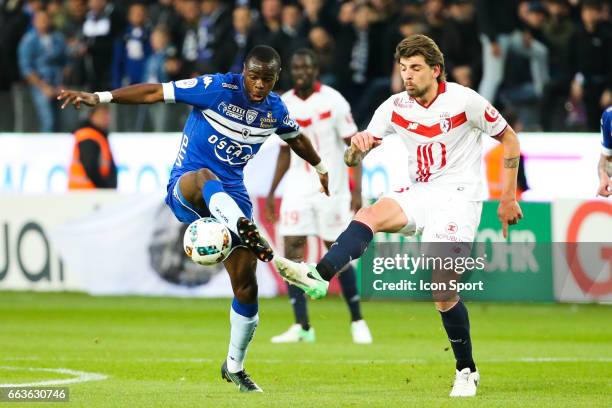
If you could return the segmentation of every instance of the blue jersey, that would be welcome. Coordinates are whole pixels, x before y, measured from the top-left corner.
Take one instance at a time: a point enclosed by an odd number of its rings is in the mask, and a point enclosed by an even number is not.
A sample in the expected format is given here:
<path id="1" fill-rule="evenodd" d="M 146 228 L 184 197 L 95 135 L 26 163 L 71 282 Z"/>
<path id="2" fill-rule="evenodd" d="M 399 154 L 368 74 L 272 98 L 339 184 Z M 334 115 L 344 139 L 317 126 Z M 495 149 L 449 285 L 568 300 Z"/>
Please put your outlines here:
<path id="1" fill-rule="evenodd" d="M 601 122 L 601 129 L 603 140 L 602 139 L 603 153 L 607 156 L 612 156 L 612 105 L 606 109 L 602 115 Z"/>
<path id="2" fill-rule="evenodd" d="M 184 127 L 181 145 L 170 176 L 169 186 L 185 172 L 206 168 L 212 171 L 225 186 L 243 185 L 243 169 L 246 164 L 258 151 L 266 139 L 276 133 L 283 141 L 298 136 L 300 131 L 299 126 L 289 116 L 287 108 L 278 95 L 271 92 L 263 102 L 255 103 L 249 101 L 243 83 L 243 74 L 228 73 L 202 76 L 163 84 L 164 96 L 166 103 L 180 102 L 192 105 L 193 109 Z"/>

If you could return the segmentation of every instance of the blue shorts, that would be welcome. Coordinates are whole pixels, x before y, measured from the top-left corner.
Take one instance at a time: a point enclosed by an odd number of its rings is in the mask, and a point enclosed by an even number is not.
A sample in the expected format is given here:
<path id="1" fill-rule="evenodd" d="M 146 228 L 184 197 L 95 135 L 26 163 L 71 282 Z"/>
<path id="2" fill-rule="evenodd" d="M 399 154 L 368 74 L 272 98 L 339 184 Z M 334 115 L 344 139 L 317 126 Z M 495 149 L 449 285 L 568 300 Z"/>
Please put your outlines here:
<path id="1" fill-rule="evenodd" d="M 190 202 L 185 199 L 179 187 L 180 176 L 174 181 L 168 185 L 166 198 L 165 201 L 176 217 L 181 223 L 189 224 L 198 219 L 205 217 L 213 217 L 208 208 L 198 209 L 192 206 Z M 245 186 L 243 184 L 231 186 L 223 186 L 225 191 L 236 203 L 246 217 L 252 220 L 253 216 L 253 208 L 247 191 Z M 234 232 L 230 231 L 232 238 L 232 248 L 238 246 L 242 246 L 241 240 Z"/>

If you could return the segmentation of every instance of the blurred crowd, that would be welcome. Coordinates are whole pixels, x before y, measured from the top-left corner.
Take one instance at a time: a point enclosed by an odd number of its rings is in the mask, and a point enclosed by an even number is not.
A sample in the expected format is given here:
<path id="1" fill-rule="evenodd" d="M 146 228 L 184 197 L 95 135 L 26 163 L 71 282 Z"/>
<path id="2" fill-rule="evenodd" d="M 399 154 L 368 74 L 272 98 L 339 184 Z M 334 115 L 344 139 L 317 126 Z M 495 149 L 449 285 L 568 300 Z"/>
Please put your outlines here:
<path id="1" fill-rule="evenodd" d="M 215 72 L 240 72 L 246 52 L 255 44 L 268 44 L 280 53 L 284 65 L 277 92 L 291 88 L 288 64 L 293 51 L 302 47 L 311 47 L 320 59 L 321 81 L 338 89 L 351 104 L 356 121 L 363 128 L 376 107 L 391 94 L 403 90 L 393 59 L 394 47 L 403 37 L 416 33 L 426 33 L 436 41 L 444 54 L 448 79 L 477 90 L 501 109 L 516 112 L 528 130 L 560 131 L 575 130 L 597 131 L 602 108 L 612 103 L 612 25 L 609 0 L 184 0 L 113 1 L 106 0 L 0 0 L 0 131 L 72 131 L 80 118 L 72 109 L 60 112 L 54 98 L 60 88 L 100 91 L 141 82 L 161 82 Z M 112 131 L 179 131 L 187 108 L 176 106 L 138 107 L 113 105 Z"/>

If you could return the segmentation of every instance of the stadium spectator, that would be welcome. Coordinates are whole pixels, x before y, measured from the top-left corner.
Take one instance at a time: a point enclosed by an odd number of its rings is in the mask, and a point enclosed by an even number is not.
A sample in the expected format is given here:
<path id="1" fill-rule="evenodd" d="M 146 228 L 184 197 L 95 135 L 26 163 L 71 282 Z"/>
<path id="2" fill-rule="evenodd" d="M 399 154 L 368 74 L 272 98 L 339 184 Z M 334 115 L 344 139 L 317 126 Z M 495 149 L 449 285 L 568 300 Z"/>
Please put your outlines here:
<path id="1" fill-rule="evenodd" d="M 335 50 L 333 38 L 325 28 L 321 26 L 313 26 L 308 35 L 309 44 L 315 53 L 319 62 L 320 81 L 324 84 L 331 86 L 335 86 L 336 82 L 336 78 L 333 72 L 334 68 Z"/>
<path id="2" fill-rule="evenodd" d="M 199 4 L 197 0 L 184 0 L 177 3 L 180 7 L 178 9 L 183 21 L 181 28 L 180 38 L 178 42 L 180 55 L 182 60 L 181 67 L 181 76 L 186 77 L 192 77 L 197 75 L 197 70 L 196 66 L 198 58 L 198 43 L 199 39 L 198 35 L 200 18 L 201 17 Z"/>
<path id="3" fill-rule="evenodd" d="M 176 65 L 171 62 L 176 56 L 176 50 L 170 43 L 170 34 L 165 26 L 158 26 L 151 33 L 150 45 L 152 49 L 152 53 L 147 59 L 145 66 L 143 80 L 148 83 L 164 83 L 171 81 L 171 74 L 177 74 L 176 69 Z M 154 105 L 149 107 L 139 107 L 138 114 L 136 128 L 143 129 L 145 125 L 145 121 L 147 117 L 151 119 L 153 132 L 161 132 L 175 130 L 177 127 L 171 127 L 169 116 L 173 107 L 166 105 Z"/>
<path id="4" fill-rule="evenodd" d="M 543 31 L 547 18 L 546 8 L 539 1 L 522 1 L 519 5 L 519 17 L 522 29 L 512 34 L 505 67 L 504 79 L 498 96 L 501 103 L 507 107 L 516 111 L 527 128 L 539 129 L 538 109 L 545 85 L 549 81 L 548 54 L 548 47 Z"/>
<path id="5" fill-rule="evenodd" d="M 244 59 L 247 53 L 254 45 L 254 40 L 252 32 L 253 23 L 251 10 L 247 7 L 241 6 L 233 9 L 232 24 L 232 35 L 223 48 L 219 50 L 220 71 L 229 72 L 240 73 L 243 68 Z"/>
<path id="6" fill-rule="evenodd" d="M 571 102 L 574 106 L 583 103 L 586 111 L 586 128 L 590 131 L 598 131 L 600 119 L 604 107 L 612 103 L 612 37 L 609 29 L 605 23 L 604 8 L 601 1 L 595 0 L 584 0 L 582 4 L 581 13 L 582 26 L 577 29 L 570 41 L 570 53 L 569 57 L 570 73 L 572 80 L 570 88 Z"/>
<path id="7" fill-rule="evenodd" d="M 20 2 L 2 2 L 0 6 L 0 46 L 0 103 L 3 108 L 0 111 L 0 131 L 23 131 L 24 114 L 23 103 L 19 103 L 18 97 L 24 93 L 18 90 L 20 77 L 19 68 L 17 61 L 17 51 L 20 40 L 27 29 L 30 21 L 29 16 L 23 11 Z"/>
<path id="8" fill-rule="evenodd" d="M 232 12 L 227 5 L 220 0 L 202 0 L 201 5 L 201 18 L 199 23 L 198 36 L 198 55 L 196 69 L 199 74 L 217 72 L 221 70 L 226 71 L 221 66 L 221 62 L 219 59 L 220 51 L 231 34 L 232 30 Z"/>
<path id="9" fill-rule="evenodd" d="M 84 42 L 88 50 L 84 55 L 85 82 L 88 88 L 93 89 L 106 89 L 111 87 L 111 73 L 113 44 L 117 33 L 121 32 L 123 21 L 119 15 L 115 10 L 113 5 L 105 0 L 88 0 L 88 11 L 83 26 L 83 30 Z"/>
<path id="10" fill-rule="evenodd" d="M 503 68 L 507 51 L 510 36 L 519 26 L 517 12 L 518 4 L 518 0 L 501 0 L 497 2 L 493 2 L 486 0 L 476 0 L 477 17 L 480 28 L 483 53 L 482 57 L 483 63 L 483 77 L 479 89 L 479 93 L 488 100 L 493 102 L 496 95 L 498 86 L 500 85 L 503 79 Z"/>
<path id="11" fill-rule="evenodd" d="M 148 8 L 150 21 L 153 27 L 165 26 L 170 34 L 170 43 L 175 44 L 181 38 L 181 30 L 182 20 L 177 10 L 180 2 L 172 0 L 158 0 L 157 3 L 151 4 Z"/>
<path id="12" fill-rule="evenodd" d="M 33 23 L 34 29 L 28 32 L 20 42 L 18 51 L 20 72 L 29 84 L 33 100 L 40 123 L 39 130 L 43 132 L 52 132 L 56 130 L 58 111 L 55 98 L 59 91 L 58 87 L 63 83 L 63 70 L 66 64 L 66 45 L 62 34 L 53 30 L 49 15 L 45 10 L 35 12 Z"/>
<path id="13" fill-rule="evenodd" d="M 569 90 L 569 86 L 571 79 L 569 69 L 570 40 L 576 28 L 570 18 L 570 7 L 566 0 L 546 0 L 544 4 L 547 10 L 549 18 L 543 28 L 543 33 L 546 39 L 549 49 L 550 81 L 545 85 L 541 104 L 540 121 L 543 131 L 563 130 L 565 104 Z"/>
<path id="14" fill-rule="evenodd" d="M 142 3 L 134 3 L 129 6 L 128 15 L 128 25 L 125 30 L 122 37 L 115 39 L 113 58 L 112 83 L 112 88 L 118 88 L 123 86 L 142 82 L 145 67 L 147 59 L 151 53 L 150 34 L 150 30 L 147 23 L 147 17 L 145 5 Z"/>
<path id="15" fill-rule="evenodd" d="M 281 29 L 281 20 L 282 4 L 280 0 L 262 0 L 260 8 L 260 20 L 255 27 L 254 35 L 256 43 L 269 45 L 272 44 L 272 38 L 275 33 Z"/>
<path id="16" fill-rule="evenodd" d="M 475 9 L 473 0 L 450 0 L 448 9 L 449 15 L 444 26 L 440 43 L 440 47 L 445 57 L 447 70 L 451 81 L 453 81 L 470 88 L 476 88 L 480 80 L 482 67 L 481 60 L 482 51 L 478 33 L 478 25 L 475 16 Z"/>
<path id="17" fill-rule="evenodd" d="M 89 110 L 89 120 L 74 132 L 75 140 L 73 151 L 73 156 L 68 175 L 69 181 L 69 189 L 74 190 L 105 188 L 115 189 L 117 185 L 117 170 L 108 140 L 108 129 L 110 122 L 110 115 L 108 105 L 98 105 Z"/>
<path id="18" fill-rule="evenodd" d="M 300 7 L 296 4 L 288 4 L 283 6 L 281 13 L 281 29 L 272 35 L 271 46 L 278 52 L 281 57 L 282 64 L 282 68 L 279 80 L 277 84 L 277 89 L 287 90 L 291 88 L 290 65 L 291 57 L 297 49 L 304 47 L 307 43 L 306 37 L 300 35 L 299 31 L 303 20 Z M 315 2 L 320 2 L 320 0 L 311 0 Z M 311 1 L 307 0 L 305 4 Z"/>
<path id="19" fill-rule="evenodd" d="M 428 29 L 428 34 L 436 43 L 440 43 L 444 34 L 444 28 L 446 24 L 446 19 L 444 14 L 445 8 L 444 0 L 425 0 L 424 15 Z"/>
<path id="20" fill-rule="evenodd" d="M 350 103 L 353 110 L 355 120 L 358 126 L 365 120 L 363 110 L 357 106 L 361 101 L 368 102 L 361 95 L 369 95 L 365 89 L 376 78 L 385 77 L 380 61 L 379 55 L 382 51 L 380 45 L 383 31 L 381 25 L 371 24 L 372 8 L 367 2 L 355 5 L 352 23 L 341 27 L 336 38 L 336 56 L 334 72 L 337 80 L 337 87 Z"/>

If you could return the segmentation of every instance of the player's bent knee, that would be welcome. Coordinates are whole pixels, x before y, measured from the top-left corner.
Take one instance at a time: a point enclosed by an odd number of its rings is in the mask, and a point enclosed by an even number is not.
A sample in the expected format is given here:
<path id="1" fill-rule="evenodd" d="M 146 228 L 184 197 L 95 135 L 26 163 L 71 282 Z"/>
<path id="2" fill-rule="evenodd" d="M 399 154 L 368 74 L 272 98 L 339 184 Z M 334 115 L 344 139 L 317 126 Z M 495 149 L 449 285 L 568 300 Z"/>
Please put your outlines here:
<path id="1" fill-rule="evenodd" d="M 373 210 L 372 207 L 365 207 L 358 210 L 353 219 L 367 225 L 372 229 L 374 233 L 378 231 L 378 221 L 376 215 L 376 211 Z"/>
<path id="2" fill-rule="evenodd" d="M 199 186 L 203 186 L 207 181 L 212 180 L 218 180 L 218 178 L 212 171 L 207 168 L 203 168 L 196 171 L 195 170 L 196 176 L 196 181 Z"/>

